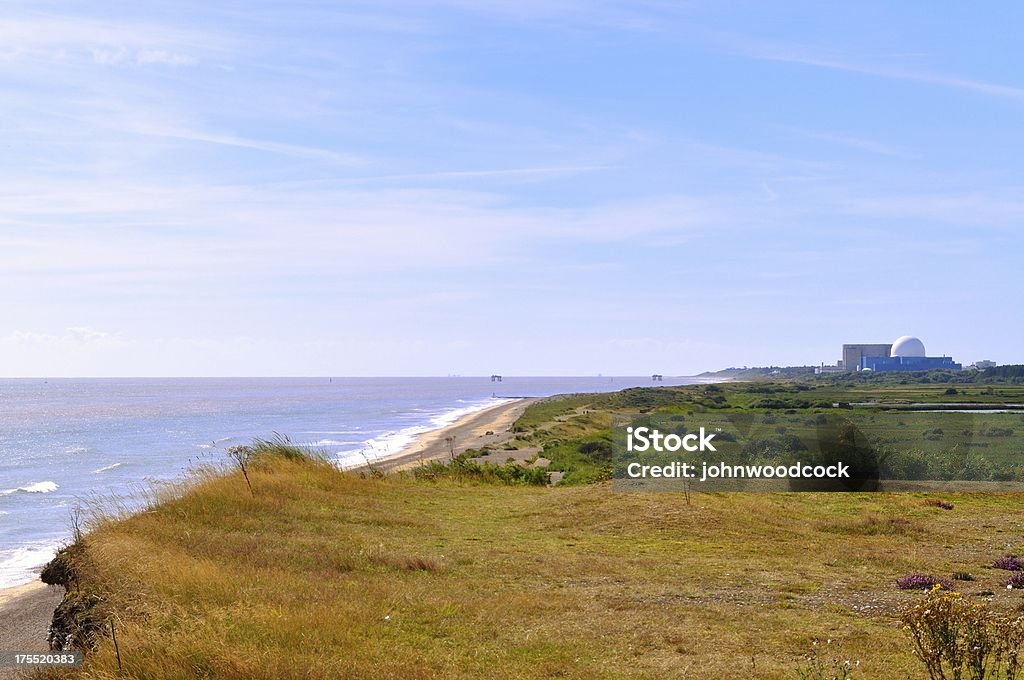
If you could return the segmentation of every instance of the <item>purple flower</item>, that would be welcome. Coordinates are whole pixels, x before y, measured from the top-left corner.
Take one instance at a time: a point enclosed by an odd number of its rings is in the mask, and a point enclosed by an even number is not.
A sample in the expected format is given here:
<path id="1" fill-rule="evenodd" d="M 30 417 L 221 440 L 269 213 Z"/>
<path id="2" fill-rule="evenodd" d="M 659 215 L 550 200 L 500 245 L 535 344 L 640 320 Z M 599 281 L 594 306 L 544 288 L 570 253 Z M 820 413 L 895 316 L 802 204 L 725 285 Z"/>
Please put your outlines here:
<path id="1" fill-rule="evenodd" d="M 1024 563 L 1015 555 L 1010 554 L 996 560 L 993 564 L 993 568 L 1014 571 L 1024 571 Z"/>
<path id="2" fill-rule="evenodd" d="M 929 590 L 935 586 L 938 585 L 947 590 L 953 590 L 952 584 L 944 579 L 924 574 L 915 573 L 904 576 L 896 581 L 897 587 L 901 590 Z"/>
<path id="3" fill-rule="evenodd" d="M 1011 575 L 1007 581 L 1007 589 L 1024 589 L 1024 571 L 1017 571 Z"/>

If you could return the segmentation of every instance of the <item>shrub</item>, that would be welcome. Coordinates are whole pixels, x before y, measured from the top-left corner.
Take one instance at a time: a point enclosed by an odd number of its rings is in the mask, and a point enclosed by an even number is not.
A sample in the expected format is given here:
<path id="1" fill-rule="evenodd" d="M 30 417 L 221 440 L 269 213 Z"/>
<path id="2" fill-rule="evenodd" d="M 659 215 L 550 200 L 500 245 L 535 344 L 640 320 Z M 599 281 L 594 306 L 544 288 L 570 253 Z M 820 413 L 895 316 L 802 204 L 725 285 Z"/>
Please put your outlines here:
<path id="1" fill-rule="evenodd" d="M 901 578 L 896 581 L 897 587 L 901 590 L 933 590 L 936 586 L 949 591 L 953 590 L 952 584 L 946 580 L 935 576 L 916 573 L 912 573 Z"/>
<path id="2" fill-rule="evenodd" d="M 591 440 L 580 443 L 578 447 L 579 452 L 599 460 L 610 460 L 612 456 L 612 447 L 611 442 L 604 440 Z"/>
<path id="3" fill-rule="evenodd" d="M 931 680 L 943 680 L 968 677 L 974 680 L 983 680 L 987 678 L 1017 678 L 1024 658 L 1021 654 L 1021 646 L 1024 641 L 1024 616 L 1011 617 L 994 614 L 983 605 L 966 602 L 959 593 L 933 589 L 924 599 L 903 612 L 901 619 L 905 625 L 904 629 L 912 638 L 916 655 L 923 663 Z"/>
<path id="4" fill-rule="evenodd" d="M 1010 554 L 993 561 L 992 568 L 1014 571 L 1024 571 L 1024 562 L 1016 555 Z"/>
<path id="5" fill-rule="evenodd" d="M 70 590 L 77 585 L 81 569 L 81 564 L 85 558 L 85 545 L 83 541 L 79 540 L 58 550 L 53 559 L 45 565 L 40 574 L 40 580 L 44 583 L 55 586 L 63 586 L 66 590 Z"/>
<path id="6" fill-rule="evenodd" d="M 451 479 L 462 481 L 469 481 L 490 484 L 547 486 L 549 480 L 547 471 L 540 468 L 527 468 L 515 463 L 506 463 L 501 465 L 479 464 L 465 457 L 460 457 L 450 462 L 432 461 L 411 470 L 415 478 L 428 480 Z"/>
<path id="7" fill-rule="evenodd" d="M 1024 572 L 1019 571 L 1012 574 L 1008 579 L 1006 585 L 1008 589 L 1024 589 Z"/>
<path id="8" fill-rule="evenodd" d="M 974 577 L 968 572 L 962 571 L 957 571 L 952 574 L 953 580 L 964 581 L 975 581 Z"/>

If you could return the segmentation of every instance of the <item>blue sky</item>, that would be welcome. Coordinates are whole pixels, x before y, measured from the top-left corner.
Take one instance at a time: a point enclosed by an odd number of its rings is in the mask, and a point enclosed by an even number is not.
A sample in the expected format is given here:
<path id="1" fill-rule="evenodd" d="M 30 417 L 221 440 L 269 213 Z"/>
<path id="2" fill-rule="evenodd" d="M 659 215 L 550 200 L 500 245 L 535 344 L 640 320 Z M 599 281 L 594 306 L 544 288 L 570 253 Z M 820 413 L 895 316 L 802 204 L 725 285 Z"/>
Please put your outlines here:
<path id="1" fill-rule="evenodd" d="M 685 374 L 732 365 L 803 364 L 836 360 L 841 342 L 887 342 L 902 334 L 919 335 L 932 355 L 1022 362 L 1023 84 L 1019 38 L 1024 6 L 1014 3 L 936 7 L 935 3 L 583 2 L 496 0 L 333 2 L 15 2 L 0 17 L 0 376 L 210 375 Z"/>

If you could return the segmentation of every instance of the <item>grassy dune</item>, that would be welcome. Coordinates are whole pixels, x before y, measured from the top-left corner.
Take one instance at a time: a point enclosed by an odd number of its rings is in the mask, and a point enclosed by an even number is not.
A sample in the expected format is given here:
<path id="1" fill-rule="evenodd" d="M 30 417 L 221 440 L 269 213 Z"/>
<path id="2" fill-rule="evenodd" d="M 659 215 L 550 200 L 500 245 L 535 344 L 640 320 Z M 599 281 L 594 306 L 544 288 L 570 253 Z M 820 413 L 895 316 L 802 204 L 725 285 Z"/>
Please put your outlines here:
<path id="1" fill-rule="evenodd" d="M 613 494 L 608 485 L 545 488 L 415 480 L 407 477 L 361 478 L 320 462 L 268 452 L 250 468 L 252 495 L 240 473 L 199 479 L 188 492 L 125 520 L 104 522 L 82 540 L 74 564 L 81 593 L 100 597 L 94 618 L 115 621 L 124 672 L 120 674 L 110 635 L 103 635 L 84 670 L 64 676 L 100 678 L 553 677 L 794 677 L 804 655 L 817 648 L 823 656 L 861 661 L 857 678 L 919 678 L 922 672 L 894 615 L 920 595 L 895 590 L 894 580 L 910 571 L 974 573 L 965 593 L 993 591 L 998 608 L 1020 607 L 1021 593 L 1000 587 L 1005 573 L 984 567 L 1009 550 L 1024 551 L 1024 521 L 1018 496 L 942 496 L 956 505 L 952 511 L 926 505 L 924 495 L 695 495 L 689 504 L 676 494 Z"/>
<path id="2" fill-rule="evenodd" d="M 899 409 L 900 402 L 1023 402 L 1024 387 L 1015 383 L 939 384 L 843 379 L 800 384 L 751 383 L 575 396 L 536 402 L 517 420 L 511 440 L 467 454 L 453 465 L 386 477 L 345 473 L 280 441 L 258 444 L 244 474 L 203 474 L 136 515 L 101 521 L 64 554 L 61 576 L 70 586 L 69 602 L 89 605 L 66 616 L 97 631 L 97 647 L 84 669 L 54 676 L 165 678 L 695 677 L 831 678 L 833 674 L 798 675 L 813 653 L 827 666 L 834 660 L 859 662 L 854 678 L 926 677 L 897 617 L 922 594 L 897 590 L 895 580 L 915 572 L 950 580 L 954 572 L 969 572 L 975 580 L 954 582 L 969 600 L 1006 612 L 1024 609 L 1023 591 L 1005 589 L 1007 572 L 990 568 L 995 558 L 1024 551 L 1024 516 L 1019 495 L 921 494 L 623 494 L 610 491 L 610 428 L 612 414 L 661 414 L 694 424 L 744 412 L 771 433 L 812 431 L 818 414 L 836 412 L 833 402 L 870 402 L 854 410 L 880 445 L 940 457 L 955 433 L 971 430 L 971 455 L 999 461 L 1013 474 L 1019 473 L 1023 421 L 1019 414 L 912 413 Z M 530 447 L 567 475 L 559 487 L 537 486 L 515 466 L 482 470 L 469 456 L 502 462 L 504 449 Z M 122 670 L 109 632 L 116 625 Z M 1008 434 L 982 434 L 998 424 Z"/>

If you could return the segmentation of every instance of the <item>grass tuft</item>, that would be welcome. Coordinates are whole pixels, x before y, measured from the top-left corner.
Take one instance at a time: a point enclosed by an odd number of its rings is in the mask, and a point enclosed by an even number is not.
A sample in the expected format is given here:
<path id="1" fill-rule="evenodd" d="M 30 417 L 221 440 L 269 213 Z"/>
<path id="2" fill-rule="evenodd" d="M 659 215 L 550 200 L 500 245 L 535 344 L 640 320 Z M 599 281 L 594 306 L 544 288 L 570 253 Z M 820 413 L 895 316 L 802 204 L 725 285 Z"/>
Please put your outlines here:
<path id="1" fill-rule="evenodd" d="M 820 527 L 822 531 L 829 533 L 858 536 L 902 536 L 921 533 L 923 529 L 919 524 L 905 517 L 881 517 L 871 512 L 855 519 L 849 519 L 845 518 L 821 522 Z"/>

